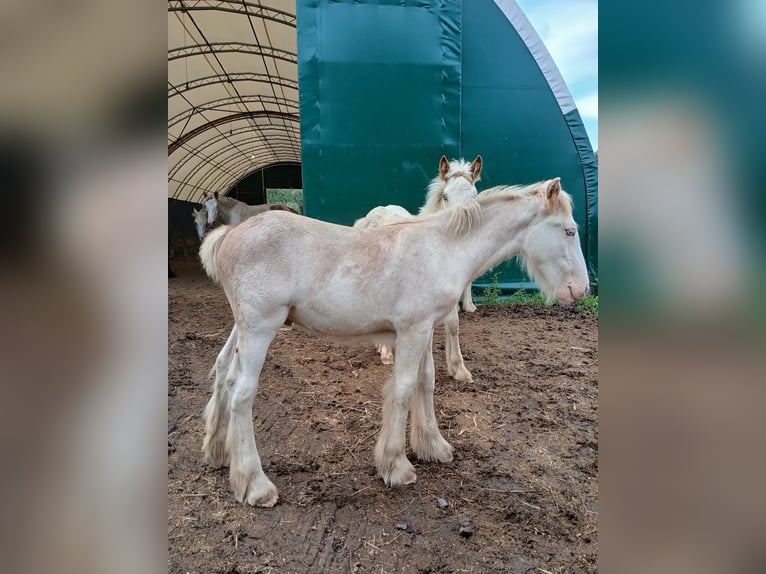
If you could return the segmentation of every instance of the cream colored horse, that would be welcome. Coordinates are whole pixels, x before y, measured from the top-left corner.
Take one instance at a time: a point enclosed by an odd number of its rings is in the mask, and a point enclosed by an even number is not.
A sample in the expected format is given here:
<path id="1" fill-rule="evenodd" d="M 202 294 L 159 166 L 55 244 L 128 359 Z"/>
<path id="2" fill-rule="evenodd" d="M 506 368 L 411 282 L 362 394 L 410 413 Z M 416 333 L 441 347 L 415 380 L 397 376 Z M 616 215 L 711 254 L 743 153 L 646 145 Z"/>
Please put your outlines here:
<path id="1" fill-rule="evenodd" d="M 478 155 L 470 165 L 461 159 L 450 162 L 442 155 L 439 166 L 439 174 L 429 185 L 425 203 L 420 210 L 419 214 L 431 214 L 441 210 L 456 207 L 477 196 L 475 183 L 479 181 L 482 167 L 482 158 Z M 457 304 L 444 322 L 446 337 L 445 350 L 448 374 L 458 381 L 471 383 L 472 375 L 465 366 L 459 343 L 459 326 L 458 309 Z M 374 208 L 364 217 L 354 222 L 354 227 L 363 229 L 381 225 L 401 222 L 414 216 L 401 206 L 389 205 Z M 393 364 L 394 359 L 392 347 L 381 343 L 378 347 L 382 364 Z M 463 309 L 469 312 L 474 312 L 476 308 L 472 300 L 470 282 L 463 292 Z"/>
<path id="2" fill-rule="evenodd" d="M 207 231 L 207 227 L 208 223 L 207 218 L 207 208 L 203 205 L 198 209 L 193 207 L 192 215 L 197 233 L 200 240 L 203 239 Z"/>
<path id="3" fill-rule="evenodd" d="M 230 197 L 220 196 L 217 191 L 212 194 L 205 193 L 203 205 L 207 212 L 207 221 L 210 226 L 217 220 L 227 225 L 240 223 L 245 220 L 251 217 L 265 212 L 271 210 L 283 210 L 298 213 L 287 205 L 277 203 L 269 204 L 250 205 Z"/>
<path id="4" fill-rule="evenodd" d="M 410 447 L 419 460 L 447 462 L 452 459 L 452 446 L 440 435 L 433 406 L 434 372 L 432 352 L 432 329 L 453 309 L 468 282 L 503 261 L 518 256 L 529 274 L 549 297 L 568 304 L 585 296 L 590 286 L 569 196 L 561 190 L 559 178 L 524 187 L 492 188 L 456 208 L 394 224 L 359 230 L 280 212 L 269 212 L 236 226 L 223 226 L 211 231 L 200 249 L 201 260 L 208 275 L 221 284 L 233 311 L 236 325 L 215 363 L 213 393 L 205 409 L 206 433 L 203 448 L 207 462 L 217 466 L 230 462 L 230 480 L 236 499 L 252 505 L 273 506 L 279 496 L 276 488 L 263 471 L 253 432 L 252 405 L 270 342 L 287 317 L 304 330 L 342 340 L 396 342 L 397 356 L 392 376 L 383 387 L 382 427 L 374 451 L 377 473 L 388 486 L 415 483 L 417 473 L 405 454 L 406 424 L 410 412 Z"/>

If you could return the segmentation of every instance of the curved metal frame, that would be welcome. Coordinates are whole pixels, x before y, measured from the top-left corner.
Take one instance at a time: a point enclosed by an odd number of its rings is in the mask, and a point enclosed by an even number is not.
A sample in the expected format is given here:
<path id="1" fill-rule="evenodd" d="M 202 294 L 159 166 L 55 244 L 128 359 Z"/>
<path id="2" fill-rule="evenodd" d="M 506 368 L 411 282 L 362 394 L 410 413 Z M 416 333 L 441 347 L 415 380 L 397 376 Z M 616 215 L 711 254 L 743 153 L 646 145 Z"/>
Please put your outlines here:
<path id="1" fill-rule="evenodd" d="M 253 95 L 226 98 L 216 100 L 211 100 L 202 105 L 191 108 L 177 114 L 168 120 L 168 129 L 186 120 L 199 113 L 210 111 L 231 111 L 229 110 L 220 110 L 216 108 L 232 105 L 251 103 L 270 104 L 298 110 L 299 106 L 298 102 L 284 98 L 260 95 L 253 94 Z M 267 111 L 264 106 L 263 110 Z"/>
<path id="2" fill-rule="evenodd" d="M 172 61 L 181 58 L 207 54 L 228 53 L 235 52 L 262 56 L 285 61 L 289 63 L 297 65 L 297 54 L 292 52 L 272 47 L 266 47 L 256 44 L 240 42 L 213 42 L 202 44 L 194 44 L 171 50 L 168 51 L 168 61 Z"/>
<path id="3" fill-rule="evenodd" d="M 260 4 L 254 4 L 245 0 L 238 1 L 234 0 L 169 0 L 168 12 L 174 12 L 179 11 L 183 12 L 202 11 L 221 11 L 248 15 L 290 26 L 296 28 L 296 15 L 291 13 L 274 8 L 261 6 Z"/>
<path id="4" fill-rule="evenodd" d="M 259 110 L 252 110 L 221 117 L 203 124 L 181 136 L 168 145 L 168 157 L 185 143 L 202 133 L 217 126 L 244 118 L 250 118 L 272 116 L 281 118 L 290 121 L 299 122 L 299 118 L 297 114 Z"/>
<path id="5" fill-rule="evenodd" d="M 226 139 L 235 138 L 241 134 L 252 132 L 252 127 L 248 124 L 234 129 L 230 129 L 227 134 L 220 134 L 188 148 L 185 143 L 182 147 L 190 154 L 182 156 L 169 170 L 168 177 L 174 177 L 183 166 L 194 157 L 204 158 L 206 160 L 213 160 L 208 156 L 203 155 L 205 149 Z M 274 131 L 277 135 L 283 137 L 287 133 L 284 128 L 289 128 L 289 126 L 280 127 L 274 126 L 263 126 L 261 131 Z M 251 138 L 251 140 L 246 140 L 242 143 L 247 143 L 261 138 Z M 293 130 L 299 134 L 299 130 Z M 237 140 L 238 143 L 243 140 Z"/>
<path id="6" fill-rule="evenodd" d="M 245 72 L 236 73 L 213 75 L 195 79 L 184 83 L 183 87 L 171 85 L 168 91 L 168 98 L 173 97 L 194 89 L 211 85 L 251 81 L 260 83 L 277 85 L 298 91 L 299 87 L 298 82 L 283 77 L 270 74 L 265 74 Z"/>
<path id="7" fill-rule="evenodd" d="M 226 187 L 226 185 L 220 182 L 229 179 L 237 173 L 245 166 L 249 166 L 256 165 L 255 169 L 251 167 L 245 168 L 251 170 L 256 169 L 260 169 L 260 165 L 266 158 L 270 158 L 269 163 L 276 161 L 284 161 L 270 152 L 257 155 L 254 159 L 250 156 L 237 158 L 237 154 L 229 154 L 226 160 L 228 173 L 219 170 L 214 166 L 203 164 L 193 171 L 196 180 L 201 187 L 214 190 Z"/>
<path id="8" fill-rule="evenodd" d="M 245 155 L 237 153 L 230 153 L 224 157 L 220 155 L 216 156 L 215 160 L 192 151 L 187 157 L 185 164 L 167 177 L 179 184 L 179 193 L 187 186 L 192 179 L 198 178 L 201 170 L 209 168 L 201 177 L 206 179 L 217 172 L 223 177 L 233 175 L 232 169 L 238 168 L 241 163 L 258 163 L 277 154 L 281 156 L 289 157 L 292 162 L 297 157 L 290 142 L 275 140 L 274 148 L 262 148 L 252 151 Z M 199 161 L 188 166 L 188 172 L 184 175 L 179 174 L 181 167 L 186 167 L 194 158 Z M 212 189 L 217 189 L 215 176 L 210 182 Z"/>
<path id="9" fill-rule="evenodd" d="M 300 167 L 303 165 L 299 162 L 284 161 L 271 164 L 261 168 L 257 168 L 257 169 L 247 173 L 239 179 L 230 185 L 226 190 L 223 195 L 228 195 L 232 189 L 242 181 L 254 173 L 274 167 L 285 165 Z"/>
<path id="10" fill-rule="evenodd" d="M 214 68 L 211 75 L 184 82 L 168 83 L 168 98 L 181 97 L 183 101 L 178 101 L 185 109 L 168 120 L 168 130 L 186 122 L 182 129 L 199 113 L 205 122 L 175 138 L 169 133 L 168 143 L 169 181 L 178 185 L 169 187 L 169 191 L 175 198 L 200 196 L 203 190 L 226 188 L 226 193 L 249 174 L 274 165 L 300 165 L 300 138 L 298 81 L 279 75 L 277 61 L 281 60 L 291 66 L 297 67 L 297 53 L 274 47 L 270 39 L 260 38 L 262 27 L 254 27 L 254 18 L 260 18 L 267 37 L 270 29 L 266 20 L 296 29 L 296 15 L 280 9 L 262 6 L 254 0 L 168 0 L 168 12 L 183 12 L 177 17 L 191 22 L 201 37 L 192 44 L 168 50 L 168 62 L 198 56 L 212 56 L 222 72 Z M 217 11 L 243 15 L 249 18 L 255 42 L 209 42 L 203 30 L 206 20 L 193 17 L 192 12 Z M 227 74 L 225 59 L 219 59 L 217 54 L 226 52 L 253 55 L 262 59 L 265 72 L 240 72 Z M 229 84 L 225 90 L 233 96 L 207 101 L 195 107 L 191 93 L 194 89 Z M 260 88 L 244 86 L 247 81 L 271 86 L 272 95 L 246 93 L 254 90 L 268 92 Z M 285 89 L 295 90 L 295 100 L 285 96 Z M 170 164 L 171 154 L 182 151 L 175 163 Z M 223 95 L 224 90 L 218 88 L 211 93 Z M 209 120 L 206 114 L 213 115 L 225 114 Z M 245 122 L 232 130 L 236 122 Z M 181 172 L 189 171 L 179 178 Z"/>

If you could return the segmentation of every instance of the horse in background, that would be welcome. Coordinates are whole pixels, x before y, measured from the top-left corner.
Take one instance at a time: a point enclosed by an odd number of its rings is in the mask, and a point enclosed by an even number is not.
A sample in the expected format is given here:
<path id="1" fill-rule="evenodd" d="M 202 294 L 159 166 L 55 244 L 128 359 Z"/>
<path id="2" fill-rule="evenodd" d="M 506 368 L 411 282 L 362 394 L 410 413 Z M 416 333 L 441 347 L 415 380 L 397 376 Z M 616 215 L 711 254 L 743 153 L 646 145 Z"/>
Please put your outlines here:
<path id="1" fill-rule="evenodd" d="M 310 332 L 345 341 L 394 341 L 398 352 L 392 376 L 383 387 L 382 427 L 374 449 L 376 472 L 388 486 L 412 484 L 418 479 L 405 451 L 407 421 L 410 416 L 410 445 L 415 456 L 424 461 L 450 462 L 453 449 L 438 430 L 433 401 L 435 378 L 432 351 L 433 327 L 449 314 L 468 282 L 505 260 L 516 256 L 547 297 L 567 304 L 584 298 L 590 285 L 570 200 L 557 178 L 527 186 L 491 188 L 455 208 L 368 229 L 352 228 L 276 211 L 235 226 L 221 226 L 206 236 L 199 253 L 206 273 L 223 286 L 236 323 L 214 366 L 213 394 L 204 411 L 206 431 L 203 447 L 206 461 L 215 467 L 230 463 L 230 483 L 237 501 L 271 508 L 278 500 L 278 490 L 264 473 L 254 437 L 252 405 L 271 341 L 286 319 Z"/>
<path id="2" fill-rule="evenodd" d="M 207 231 L 208 221 L 207 210 L 204 204 L 198 209 L 194 208 L 192 212 L 192 217 L 194 221 L 195 228 L 199 238 L 201 242 Z"/>
<path id="3" fill-rule="evenodd" d="M 419 215 L 428 215 L 442 210 L 456 207 L 477 196 L 475 182 L 479 181 L 483 163 L 480 155 L 470 164 L 461 159 L 449 162 L 445 156 L 441 157 L 439 164 L 439 175 L 432 180 L 428 187 L 425 204 L 420 208 Z M 465 366 L 459 343 L 459 327 L 458 308 L 457 303 L 444 322 L 446 337 L 445 350 L 448 374 L 456 380 L 463 382 L 472 382 L 472 375 Z M 381 225 L 395 224 L 415 217 L 402 207 L 397 205 L 375 207 L 365 216 L 354 223 L 355 228 L 366 229 Z M 393 350 L 389 345 L 381 344 L 377 346 L 383 364 L 393 364 Z M 463 306 L 465 311 L 472 312 L 476 309 L 471 296 L 471 283 L 469 282 L 463 293 Z"/>
<path id="4" fill-rule="evenodd" d="M 286 205 L 278 203 L 268 204 L 250 205 L 246 203 L 230 197 L 221 196 L 217 191 L 212 194 L 205 193 L 203 205 L 207 213 L 207 221 L 208 225 L 212 225 L 217 220 L 226 225 L 230 225 L 239 223 L 253 216 L 272 210 L 279 210 L 288 211 L 294 213 L 299 213 Z"/>

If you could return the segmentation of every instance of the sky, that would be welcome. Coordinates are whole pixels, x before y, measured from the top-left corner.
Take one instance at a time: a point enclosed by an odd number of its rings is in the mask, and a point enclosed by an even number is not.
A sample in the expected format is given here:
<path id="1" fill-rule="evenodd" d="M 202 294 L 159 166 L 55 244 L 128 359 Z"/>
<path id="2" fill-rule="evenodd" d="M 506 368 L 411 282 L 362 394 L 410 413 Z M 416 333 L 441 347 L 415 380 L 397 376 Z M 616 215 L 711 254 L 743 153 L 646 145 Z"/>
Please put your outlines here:
<path id="1" fill-rule="evenodd" d="M 519 5 L 541 38 L 556 64 L 574 99 L 591 141 L 594 152 L 598 148 L 598 0 L 515 0 Z"/>

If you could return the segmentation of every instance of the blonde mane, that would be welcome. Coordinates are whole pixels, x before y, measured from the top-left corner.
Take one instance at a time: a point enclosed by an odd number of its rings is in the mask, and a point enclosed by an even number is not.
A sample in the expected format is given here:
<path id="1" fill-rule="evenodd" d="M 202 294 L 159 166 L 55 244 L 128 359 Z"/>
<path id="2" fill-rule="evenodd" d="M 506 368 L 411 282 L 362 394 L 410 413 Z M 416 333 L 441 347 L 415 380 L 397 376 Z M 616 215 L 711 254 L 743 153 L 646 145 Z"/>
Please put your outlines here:
<path id="1" fill-rule="evenodd" d="M 530 201 L 536 199 L 539 194 L 539 187 L 546 181 L 541 181 L 528 185 L 516 185 L 512 186 L 504 185 L 489 188 L 479 193 L 476 197 L 450 210 L 450 216 L 445 226 L 445 232 L 450 236 L 456 237 L 468 232 L 481 222 L 482 206 L 498 200 L 521 200 Z M 566 216 L 572 216 L 572 197 L 562 189 L 558 194 L 557 207 Z"/>

